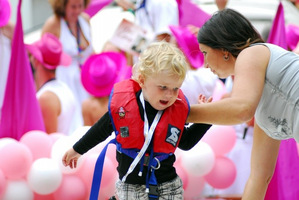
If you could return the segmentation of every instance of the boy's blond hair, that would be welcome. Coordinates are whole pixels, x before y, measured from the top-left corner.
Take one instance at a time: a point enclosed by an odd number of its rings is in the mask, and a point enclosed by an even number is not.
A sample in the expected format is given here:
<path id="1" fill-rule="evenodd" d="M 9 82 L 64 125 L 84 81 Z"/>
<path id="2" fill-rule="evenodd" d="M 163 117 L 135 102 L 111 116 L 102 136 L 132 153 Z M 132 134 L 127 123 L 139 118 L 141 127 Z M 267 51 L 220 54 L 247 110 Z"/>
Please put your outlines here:
<path id="1" fill-rule="evenodd" d="M 172 44 L 167 42 L 162 41 L 160 42 L 154 42 L 149 45 L 141 54 L 137 63 L 133 67 L 133 74 L 132 78 L 138 82 L 140 74 L 146 78 L 155 74 L 163 72 L 167 72 L 170 76 L 177 75 L 179 78 L 179 80 L 184 80 L 186 76 L 187 69 L 190 67 L 182 51 Z"/>

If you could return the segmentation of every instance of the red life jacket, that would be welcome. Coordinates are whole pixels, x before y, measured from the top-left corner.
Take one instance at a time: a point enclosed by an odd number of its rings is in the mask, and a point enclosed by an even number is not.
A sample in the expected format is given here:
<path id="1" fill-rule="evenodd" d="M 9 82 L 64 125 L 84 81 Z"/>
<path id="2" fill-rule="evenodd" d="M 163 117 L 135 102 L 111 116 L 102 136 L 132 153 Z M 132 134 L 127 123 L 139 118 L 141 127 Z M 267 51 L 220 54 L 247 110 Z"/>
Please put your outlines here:
<path id="1" fill-rule="evenodd" d="M 116 135 L 117 144 L 123 149 L 135 149 L 136 152 L 141 149 L 144 143 L 145 139 L 143 132 L 144 122 L 140 115 L 139 108 L 136 97 L 136 93 L 141 90 L 139 84 L 133 80 L 128 80 L 115 84 L 110 100 L 109 107 L 109 111 L 111 119 Z M 187 100 L 180 89 L 178 97 L 174 104 L 166 109 L 165 109 L 155 130 L 153 138 L 153 149 L 154 153 L 161 153 L 172 154 L 178 146 L 190 108 Z"/>

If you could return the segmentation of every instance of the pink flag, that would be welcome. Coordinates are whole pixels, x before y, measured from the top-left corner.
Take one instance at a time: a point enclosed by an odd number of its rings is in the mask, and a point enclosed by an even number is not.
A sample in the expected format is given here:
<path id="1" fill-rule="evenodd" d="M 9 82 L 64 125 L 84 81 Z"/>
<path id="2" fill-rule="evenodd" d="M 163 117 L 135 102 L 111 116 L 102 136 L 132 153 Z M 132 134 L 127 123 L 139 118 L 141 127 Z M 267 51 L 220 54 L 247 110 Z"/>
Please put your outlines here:
<path id="1" fill-rule="evenodd" d="M 272 179 L 268 187 L 266 195 L 265 200 L 288 200 L 299 199 L 299 187 L 295 186 L 299 184 L 299 159 L 296 141 L 292 139 L 281 141 L 277 162 L 274 174 Z M 279 46 L 287 50 L 287 44 L 285 27 L 284 12 L 282 3 L 280 1 L 278 8 L 268 39 L 268 42 Z"/>
<path id="2" fill-rule="evenodd" d="M 12 42 L 11 58 L 5 93 L 2 110 L 1 116 L 0 127 L 0 138 L 6 137 L 10 137 L 19 140 L 23 134 L 31 130 L 40 130 L 45 131 L 45 129 L 42 117 L 40 108 L 36 98 L 36 91 L 34 85 L 34 81 L 27 53 L 25 47 L 23 37 L 23 33 L 21 13 L 21 8 L 22 0 L 19 0 L 17 11 L 17 17 L 14 35 Z"/>
<path id="3" fill-rule="evenodd" d="M 278 7 L 277 12 L 273 21 L 272 27 L 269 34 L 267 42 L 270 43 L 275 44 L 285 49 L 287 49 L 287 45 L 286 34 L 285 26 L 284 11 L 282 3 L 280 2 Z"/>
<path id="4" fill-rule="evenodd" d="M 265 200 L 292 200 L 299 199 L 299 187 L 297 187 L 299 183 L 299 159 L 298 155 L 297 144 L 294 139 L 285 140 L 281 141 L 281 143 L 277 162 L 274 174 L 272 179 L 268 187 L 266 195 Z"/>
<path id="5" fill-rule="evenodd" d="M 179 11 L 179 25 L 182 26 L 193 25 L 197 27 L 201 27 L 207 20 L 211 18 L 211 15 L 204 11 L 197 5 L 193 3 L 189 0 L 177 0 L 178 7 Z"/>
<path id="6" fill-rule="evenodd" d="M 92 0 L 91 2 L 85 10 L 84 12 L 88 14 L 91 18 L 92 17 L 99 11 L 104 7 L 111 3 L 114 0 Z"/>

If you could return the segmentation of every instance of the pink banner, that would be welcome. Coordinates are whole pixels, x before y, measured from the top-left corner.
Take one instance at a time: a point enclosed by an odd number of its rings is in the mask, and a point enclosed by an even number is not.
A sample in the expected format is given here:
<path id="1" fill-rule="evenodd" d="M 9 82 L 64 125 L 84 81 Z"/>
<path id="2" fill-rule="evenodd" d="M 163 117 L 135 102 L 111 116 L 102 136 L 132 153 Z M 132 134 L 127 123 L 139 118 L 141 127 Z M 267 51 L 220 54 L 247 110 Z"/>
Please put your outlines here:
<path id="1" fill-rule="evenodd" d="M 0 138 L 6 137 L 10 137 L 19 140 L 23 134 L 31 130 L 45 130 L 40 108 L 38 102 L 36 98 L 36 91 L 34 85 L 34 81 L 27 53 L 25 47 L 23 37 L 23 31 L 21 13 L 21 8 L 22 0 L 19 0 L 17 11 L 17 17 L 14 35 L 12 42 L 11 58 L 5 93 L 2 110 L 1 116 L 0 129 Z"/>
<path id="2" fill-rule="evenodd" d="M 193 3 L 189 0 L 177 0 L 178 7 L 179 11 L 179 25 L 182 26 L 193 25 L 197 27 L 201 27 L 211 16 L 210 14 L 204 11 L 197 5 Z"/>
<path id="3" fill-rule="evenodd" d="M 112 0 L 92 0 L 90 4 L 88 6 L 84 12 L 88 14 L 91 18 L 92 17 L 99 11 L 104 7 L 111 3 L 112 2 L 114 1 Z"/>
<path id="4" fill-rule="evenodd" d="M 285 49 L 287 49 L 287 45 L 286 34 L 285 26 L 284 11 L 282 3 L 280 2 L 278 7 L 277 12 L 273 21 L 272 27 L 269 34 L 267 42 L 270 43 L 275 44 Z"/>

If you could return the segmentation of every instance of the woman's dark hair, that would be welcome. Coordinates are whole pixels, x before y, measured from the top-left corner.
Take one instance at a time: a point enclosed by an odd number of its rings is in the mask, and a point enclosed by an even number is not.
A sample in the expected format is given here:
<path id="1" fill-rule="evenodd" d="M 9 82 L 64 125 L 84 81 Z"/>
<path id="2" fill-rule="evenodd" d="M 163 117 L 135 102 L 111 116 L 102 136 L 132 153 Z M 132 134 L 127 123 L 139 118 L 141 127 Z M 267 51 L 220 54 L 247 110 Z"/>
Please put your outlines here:
<path id="1" fill-rule="evenodd" d="M 250 22 L 241 14 L 231 9 L 225 9 L 215 13 L 200 29 L 198 33 L 198 42 L 202 44 L 206 45 L 214 49 L 221 49 L 226 50 L 231 53 L 236 58 L 240 52 L 245 48 L 254 43 L 264 42 L 260 35 Z"/>

